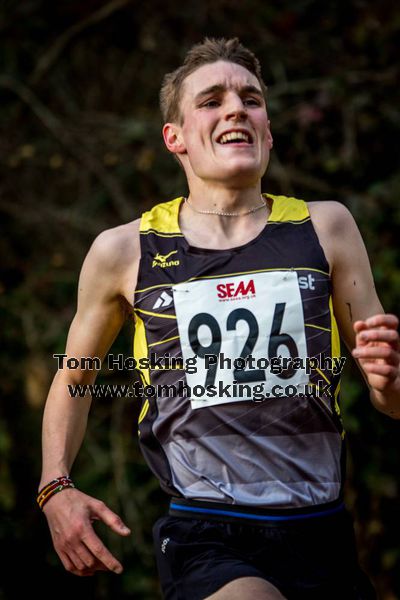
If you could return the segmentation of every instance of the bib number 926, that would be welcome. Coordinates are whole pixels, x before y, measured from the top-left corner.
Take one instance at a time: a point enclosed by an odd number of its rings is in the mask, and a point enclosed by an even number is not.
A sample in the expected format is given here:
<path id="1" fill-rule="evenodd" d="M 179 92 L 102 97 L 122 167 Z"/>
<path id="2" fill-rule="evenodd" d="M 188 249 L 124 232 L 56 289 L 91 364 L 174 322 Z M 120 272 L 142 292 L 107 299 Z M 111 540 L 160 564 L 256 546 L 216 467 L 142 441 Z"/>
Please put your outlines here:
<path id="1" fill-rule="evenodd" d="M 297 274 L 295 271 L 273 271 L 268 272 L 200 280 L 173 285 L 174 302 L 183 357 L 184 361 L 196 357 L 196 373 L 185 373 L 188 386 L 212 386 L 220 382 L 225 386 L 234 382 L 255 386 L 262 384 L 265 391 L 271 391 L 273 386 L 290 379 L 290 384 L 299 385 L 309 382 L 305 372 L 290 367 L 279 374 L 271 373 L 270 369 L 252 368 L 244 362 L 249 355 L 257 362 L 260 358 L 269 361 L 277 356 L 306 359 L 307 353 L 303 309 Z M 207 369 L 205 357 L 209 355 L 218 356 L 222 355 L 233 362 L 240 358 L 245 368 L 224 368 L 218 360 Z M 229 401 L 244 401 L 241 397 L 228 400 L 220 398 L 207 399 L 206 393 L 203 398 L 192 399 L 192 406 L 206 406 Z M 232 291 L 230 296 L 219 293 L 222 288 Z M 203 400 L 199 405 L 196 400 Z"/>
<path id="2" fill-rule="evenodd" d="M 221 353 L 222 337 L 222 332 L 217 320 L 209 313 L 203 312 L 194 316 L 190 322 L 188 330 L 189 343 L 196 357 L 205 358 L 208 354 L 217 356 Z M 289 357 L 294 358 L 298 356 L 298 350 L 293 337 L 281 331 L 282 323 L 285 307 L 285 303 L 278 303 L 275 307 L 270 335 L 265 357 L 269 360 L 278 356 L 278 349 L 281 353 L 285 348 Z M 248 327 L 248 334 L 238 357 L 244 359 L 253 353 L 259 337 L 259 325 L 253 313 L 248 308 L 237 308 L 227 315 L 226 331 L 236 331 L 238 321 L 244 321 Z M 266 381 L 266 371 L 262 369 L 253 369 L 249 370 L 234 368 L 233 373 L 234 379 L 239 383 L 249 383 Z M 205 386 L 215 385 L 218 363 L 214 364 L 211 364 L 207 371 Z M 207 326 L 211 334 L 209 345 L 203 345 L 198 334 L 201 326 Z M 282 379 L 290 379 L 295 371 L 290 366 L 277 376 Z"/>

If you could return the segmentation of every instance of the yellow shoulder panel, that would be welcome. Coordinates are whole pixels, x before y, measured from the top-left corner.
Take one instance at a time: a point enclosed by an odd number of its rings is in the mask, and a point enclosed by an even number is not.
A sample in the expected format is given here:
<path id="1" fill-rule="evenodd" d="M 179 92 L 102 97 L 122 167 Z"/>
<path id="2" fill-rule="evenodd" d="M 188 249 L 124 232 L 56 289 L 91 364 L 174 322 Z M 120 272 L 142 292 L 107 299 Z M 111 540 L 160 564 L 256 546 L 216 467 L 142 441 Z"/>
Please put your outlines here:
<path id="1" fill-rule="evenodd" d="M 273 199 L 273 205 L 270 217 L 269 216 L 268 222 L 285 222 L 289 221 L 294 222 L 301 222 L 310 218 L 309 212 L 305 201 L 292 197 L 288 197 L 280 195 L 278 196 L 270 194 L 263 194 Z"/>
<path id="2" fill-rule="evenodd" d="M 158 204 L 151 209 L 151 210 L 144 213 L 141 218 L 140 228 L 140 232 L 145 232 L 150 230 L 154 230 L 161 233 L 172 234 L 181 234 L 178 222 L 178 217 L 179 207 L 183 197 L 179 197 L 170 201 Z"/>

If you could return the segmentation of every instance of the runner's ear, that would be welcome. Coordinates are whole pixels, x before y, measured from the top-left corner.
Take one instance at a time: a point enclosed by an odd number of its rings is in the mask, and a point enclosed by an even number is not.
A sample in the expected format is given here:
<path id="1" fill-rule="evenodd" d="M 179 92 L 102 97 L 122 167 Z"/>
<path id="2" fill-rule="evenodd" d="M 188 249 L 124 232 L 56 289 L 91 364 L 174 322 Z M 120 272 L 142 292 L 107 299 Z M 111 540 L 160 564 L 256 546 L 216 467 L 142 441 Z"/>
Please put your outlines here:
<path id="1" fill-rule="evenodd" d="M 164 140 L 166 146 L 169 151 L 175 154 L 180 154 L 185 153 L 186 149 L 179 126 L 173 123 L 166 123 L 163 127 L 162 131 Z"/>
<path id="2" fill-rule="evenodd" d="M 268 120 L 267 138 L 267 142 L 269 149 L 272 149 L 273 145 L 273 139 L 270 127 L 270 120 Z"/>

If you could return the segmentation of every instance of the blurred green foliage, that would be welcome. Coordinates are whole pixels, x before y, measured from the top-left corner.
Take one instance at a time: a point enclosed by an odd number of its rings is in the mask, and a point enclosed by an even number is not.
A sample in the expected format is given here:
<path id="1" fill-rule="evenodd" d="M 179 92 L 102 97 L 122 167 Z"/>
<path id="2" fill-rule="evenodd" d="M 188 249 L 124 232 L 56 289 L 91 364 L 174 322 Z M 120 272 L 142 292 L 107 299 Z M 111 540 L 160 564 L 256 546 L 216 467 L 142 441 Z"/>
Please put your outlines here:
<path id="1" fill-rule="evenodd" d="M 40 433 L 44 402 L 56 363 L 51 354 L 63 351 L 69 323 L 74 315 L 79 268 L 95 236 L 102 230 L 132 220 L 155 203 L 186 193 L 186 184 L 181 171 L 162 145 L 158 94 L 163 75 L 179 65 L 187 49 L 205 36 L 237 36 L 259 56 L 269 91 L 269 111 L 275 143 L 272 161 L 264 181 L 264 191 L 294 195 L 308 200 L 335 199 L 347 205 L 355 217 L 365 239 L 382 303 L 387 311 L 398 313 L 400 295 L 399 244 L 400 206 L 399 146 L 400 123 L 399 60 L 400 7 L 393 1 L 369 2 L 365 0 L 336 1 L 292 0 L 272 5 L 259 0 L 163 1 L 34 0 L 19 2 L 4 0 L 0 6 L 0 167 L 1 257 L 0 303 L 3 319 L 0 442 L 0 536 L 5 564 L 0 597 L 11 599 L 33 590 L 48 590 L 62 597 L 158 599 L 159 595 L 151 542 L 151 524 L 165 511 L 166 500 L 140 455 L 136 438 L 137 405 L 129 400 L 97 401 L 92 406 L 86 440 L 72 472 L 79 487 L 104 501 L 127 521 L 133 532 L 127 540 L 98 527 L 105 541 L 126 566 L 123 576 L 103 574 L 87 579 L 66 574 L 53 549 L 45 520 L 34 504 L 41 466 Z M 347 501 L 354 514 L 361 559 L 384 600 L 400 598 L 399 497 L 398 460 L 400 447 L 399 424 L 376 412 L 370 405 L 366 388 L 353 367 L 347 366 L 341 395 L 349 448 Z M 113 349 L 129 356 L 132 330 L 128 325 Z M 116 375 L 103 372 L 99 381 L 114 381 Z"/>

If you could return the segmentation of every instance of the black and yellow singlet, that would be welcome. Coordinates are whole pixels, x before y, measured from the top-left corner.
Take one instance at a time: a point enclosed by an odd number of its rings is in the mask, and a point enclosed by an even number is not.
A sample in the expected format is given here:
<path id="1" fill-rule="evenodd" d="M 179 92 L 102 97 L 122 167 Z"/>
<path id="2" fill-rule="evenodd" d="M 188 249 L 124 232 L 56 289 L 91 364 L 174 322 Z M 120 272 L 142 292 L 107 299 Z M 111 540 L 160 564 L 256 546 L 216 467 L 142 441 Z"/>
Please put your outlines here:
<path id="1" fill-rule="evenodd" d="M 145 399 L 139 418 L 140 443 L 144 457 L 169 495 L 192 499 L 270 508 L 305 508 L 332 502 L 340 498 L 343 478 L 344 436 L 338 404 L 340 374 L 331 370 L 328 359 L 340 357 L 339 337 L 333 312 L 329 266 L 312 224 L 306 203 L 298 199 L 267 194 L 273 207 L 264 228 L 256 238 L 241 246 L 226 250 L 204 249 L 190 246 L 180 230 L 178 216 L 183 197 L 159 204 L 142 216 L 140 229 L 141 257 L 135 300 L 135 326 L 134 355 L 137 360 L 152 357 L 148 367 L 141 370 L 142 380 L 160 392 Z M 271 365 L 284 358 L 288 360 L 280 372 Z M 303 394 L 306 384 L 319 390 L 316 394 Z M 315 358 L 311 370 L 306 367 L 307 358 Z M 172 386 L 165 394 L 159 386 Z"/>

